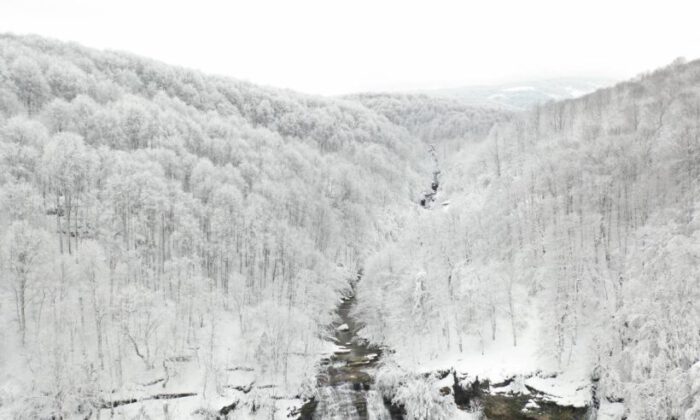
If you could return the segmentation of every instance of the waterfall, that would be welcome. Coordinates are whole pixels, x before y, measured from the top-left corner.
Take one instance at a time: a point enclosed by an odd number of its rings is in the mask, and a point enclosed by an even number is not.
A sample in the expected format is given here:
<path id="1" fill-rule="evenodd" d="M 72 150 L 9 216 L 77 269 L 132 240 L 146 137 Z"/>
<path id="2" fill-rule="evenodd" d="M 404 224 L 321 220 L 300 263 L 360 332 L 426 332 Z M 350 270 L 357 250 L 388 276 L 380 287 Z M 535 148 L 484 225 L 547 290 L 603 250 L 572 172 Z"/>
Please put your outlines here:
<path id="1" fill-rule="evenodd" d="M 325 386 L 319 389 L 318 394 L 318 404 L 312 418 L 315 420 L 350 420 L 354 419 L 363 420 L 391 420 L 391 416 L 381 396 L 377 391 L 371 390 L 356 390 L 350 383 L 344 383 L 336 386 Z"/>

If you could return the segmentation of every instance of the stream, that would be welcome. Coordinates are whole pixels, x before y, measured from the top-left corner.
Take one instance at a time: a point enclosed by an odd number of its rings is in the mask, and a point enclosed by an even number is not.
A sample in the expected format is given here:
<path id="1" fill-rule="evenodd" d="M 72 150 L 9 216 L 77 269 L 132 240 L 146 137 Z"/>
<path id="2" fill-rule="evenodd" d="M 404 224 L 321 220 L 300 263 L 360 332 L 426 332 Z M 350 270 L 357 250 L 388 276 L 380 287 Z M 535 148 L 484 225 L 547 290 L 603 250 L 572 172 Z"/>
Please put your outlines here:
<path id="1" fill-rule="evenodd" d="M 379 392 L 373 389 L 373 379 L 382 351 L 357 335 L 360 326 L 350 314 L 355 302 L 355 289 L 360 276 L 351 283 L 351 291 L 344 296 L 337 309 L 337 319 L 333 323 L 333 340 L 338 346 L 334 354 L 322 361 L 324 368 L 317 378 L 318 386 L 317 397 L 302 408 L 300 420 L 358 419 L 363 420 L 395 420 L 402 419 L 401 414 L 392 414 Z"/>
<path id="2" fill-rule="evenodd" d="M 403 408 L 392 407 L 374 387 L 374 382 L 382 350 L 356 334 L 362 326 L 351 315 L 352 309 L 356 302 L 355 292 L 362 275 L 361 270 L 357 277 L 350 283 L 350 290 L 343 297 L 336 311 L 337 316 L 331 327 L 333 331 L 331 338 L 338 347 L 332 356 L 321 360 L 322 368 L 321 372 L 317 377 L 317 390 L 315 398 L 309 401 L 301 408 L 298 420 L 349 420 L 353 419 L 368 420 L 403 420 Z M 479 383 L 478 379 L 465 389 L 460 386 L 456 375 L 453 370 L 454 383 L 451 390 L 458 407 L 463 410 L 468 409 L 472 400 L 478 402 L 483 408 L 483 418 L 494 420 L 581 420 L 589 416 L 587 408 L 563 407 L 548 401 L 545 394 L 539 395 L 533 388 L 532 395 L 501 394 L 497 395 L 491 393 L 488 381 Z M 430 189 L 424 192 L 418 203 L 425 209 L 432 209 L 438 192 L 440 172 L 435 148 L 431 144 L 430 153 L 435 163 Z M 536 402 L 536 409 L 524 409 L 532 406 L 532 402 Z"/>

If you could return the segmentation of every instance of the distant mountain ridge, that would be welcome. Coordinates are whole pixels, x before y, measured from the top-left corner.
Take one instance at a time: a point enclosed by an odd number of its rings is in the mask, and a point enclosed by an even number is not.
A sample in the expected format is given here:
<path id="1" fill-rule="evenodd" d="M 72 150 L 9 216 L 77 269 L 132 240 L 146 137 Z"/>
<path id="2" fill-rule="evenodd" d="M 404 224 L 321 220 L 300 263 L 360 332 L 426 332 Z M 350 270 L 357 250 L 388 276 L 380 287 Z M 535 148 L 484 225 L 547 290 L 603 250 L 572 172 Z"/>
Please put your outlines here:
<path id="1" fill-rule="evenodd" d="M 454 88 L 437 89 L 423 92 L 434 95 L 453 97 L 475 106 L 486 106 L 516 110 L 524 110 L 536 105 L 552 101 L 568 99 L 579 97 L 601 88 L 613 85 L 616 80 L 604 78 L 556 78 L 543 80 L 519 82 L 484 86 L 469 86 Z"/>

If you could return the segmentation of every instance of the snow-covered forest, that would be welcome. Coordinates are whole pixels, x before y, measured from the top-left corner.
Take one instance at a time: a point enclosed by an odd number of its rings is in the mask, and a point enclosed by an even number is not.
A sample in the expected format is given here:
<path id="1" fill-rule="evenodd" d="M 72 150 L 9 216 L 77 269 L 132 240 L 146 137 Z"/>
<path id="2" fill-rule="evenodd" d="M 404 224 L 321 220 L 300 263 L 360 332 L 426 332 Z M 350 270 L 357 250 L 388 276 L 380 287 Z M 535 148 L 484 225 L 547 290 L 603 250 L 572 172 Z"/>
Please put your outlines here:
<path id="1" fill-rule="evenodd" d="M 359 295 L 360 317 L 368 324 L 363 333 L 374 342 L 385 343 L 408 370 L 460 369 L 471 376 L 500 381 L 514 375 L 529 377 L 531 387 L 544 380 L 561 402 L 597 406 L 624 401 L 625 416 L 631 419 L 700 419 L 700 116 L 700 62 L 677 62 L 660 70 L 577 99 L 546 104 L 494 126 L 484 141 L 466 144 L 458 154 L 444 163 L 442 187 L 430 212 L 418 210 L 398 240 L 367 259 Z"/>
<path id="2" fill-rule="evenodd" d="M 351 331 L 353 343 L 365 340 L 362 350 L 376 377 L 362 380 L 366 418 L 390 418 L 371 407 L 386 405 L 406 419 L 476 418 L 493 412 L 484 396 L 461 404 L 457 394 L 473 385 L 489 395 L 533 395 L 528 407 L 547 402 L 584 410 L 587 416 L 615 419 L 700 419 L 700 62 L 678 61 L 657 71 L 576 99 L 549 103 L 521 112 L 470 105 L 457 99 L 414 94 L 360 94 L 328 98 L 265 87 L 177 67 L 123 53 L 101 51 L 33 36 L 0 35 L 0 418 L 326 418 L 303 413 L 310 401 L 329 411 L 327 398 L 338 398 L 318 383 L 334 353 L 355 352 L 338 343 L 339 332 Z M 357 320 L 339 325 L 337 308 L 347 301 L 341 320 Z"/>
<path id="3" fill-rule="evenodd" d="M 38 38 L 3 35 L 0 41 L 0 104 L 2 239 L 2 342 L 0 410 L 27 418 L 87 413 L 111 401 L 148 395 L 142 384 L 158 381 L 157 392 L 196 392 L 213 405 L 228 403 L 229 376 L 251 369 L 255 383 L 275 386 L 280 396 L 299 395 L 305 382 L 313 381 L 319 353 L 330 345 L 322 339 L 338 298 L 367 256 L 392 239 L 406 221 L 405 209 L 412 206 L 430 169 L 425 145 L 408 131 L 354 101 L 322 99 L 206 75 L 123 54 L 97 51 Z"/>

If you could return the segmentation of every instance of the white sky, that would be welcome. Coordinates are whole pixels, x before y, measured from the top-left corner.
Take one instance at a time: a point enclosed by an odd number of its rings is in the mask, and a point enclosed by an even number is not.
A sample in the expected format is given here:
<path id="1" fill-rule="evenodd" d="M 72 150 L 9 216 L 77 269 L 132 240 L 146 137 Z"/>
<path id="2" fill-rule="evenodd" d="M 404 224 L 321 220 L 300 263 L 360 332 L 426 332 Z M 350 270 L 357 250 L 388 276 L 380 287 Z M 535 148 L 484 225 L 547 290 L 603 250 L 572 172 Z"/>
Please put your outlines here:
<path id="1" fill-rule="evenodd" d="M 485 84 L 573 76 L 597 76 L 621 79 L 667 64 L 680 55 L 692 59 L 700 57 L 700 8 L 694 1 L 536 0 L 427 1 L 317 0 L 186 1 L 172 0 L 0 0 L 0 32 L 33 33 L 101 48 L 123 50 L 175 64 L 255 82 L 312 93 L 333 94 L 372 90 L 401 90 Z"/>

